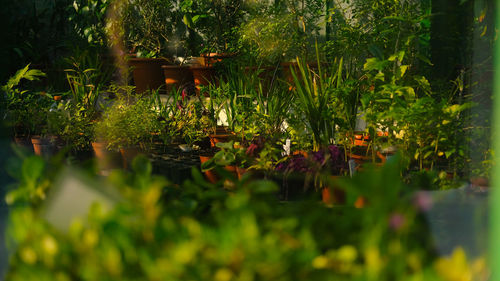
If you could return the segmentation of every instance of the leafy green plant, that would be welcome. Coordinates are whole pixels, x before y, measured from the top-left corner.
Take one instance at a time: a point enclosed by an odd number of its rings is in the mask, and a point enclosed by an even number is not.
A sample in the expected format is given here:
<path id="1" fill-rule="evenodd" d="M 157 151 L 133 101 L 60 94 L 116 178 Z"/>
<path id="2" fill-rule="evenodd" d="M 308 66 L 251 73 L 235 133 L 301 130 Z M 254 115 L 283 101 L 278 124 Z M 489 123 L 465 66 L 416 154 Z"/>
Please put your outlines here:
<path id="1" fill-rule="evenodd" d="M 293 91 L 296 96 L 297 106 L 297 110 L 303 117 L 308 130 L 312 133 L 313 148 L 316 152 L 322 146 L 329 144 L 335 136 L 335 112 L 330 102 L 335 89 L 341 86 L 343 82 L 342 69 L 343 64 L 341 59 L 335 66 L 334 73 L 329 75 L 323 72 L 321 64 L 318 54 L 317 63 L 317 73 L 315 72 L 299 58 L 297 61 L 298 75 L 292 66 L 291 70 L 293 77 L 295 87 Z"/>
<path id="2" fill-rule="evenodd" d="M 42 130 L 41 126 L 46 125 L 46 113 L 51 104 L 52 95 L 42 92 L 35 92 L 27 90 L 22 90 L 20 87 L 22 80 L 37 81 L 42 77 L 47 76 L 42 71 L 35 69 L 30 69 L 30 65 L 28 65 L 17 71 L 1 88 L 5 99 L 2 107 L 7 111 L 5 117 L 11 123 L 15 134 L 28 136 L 32 134 L 40 134 Z"/>
<path id="3" fill-rule="evenodd" d="M 430 7 L 424 2 L 411 2 L 398 1 L 390 2 L 382 0 L 369 1 L 361 0 L 353 0 L 341 2 L 335 1 L 328 7 L 327 40 L 325 44 L 325 51 L 330 58 L 343 57 L 346 71 L 357 78 L 363 75 L 363 65 L 368 57 L 384 58 L 404 50 L 411 58 L 412 64 L 418 65 L 418 63 L 430 64 L 428 59 L 429 55 L 429 21 Z"/>
<path id="4" fill-rule="evenodd" d="M 314 52 L 313 45 L 315 40 L 318 40 L 321 23 L 320 18 L 324 10 L 324 2 L 316 0 L 307 0 L 303 1 L 277 1 L 273 2 L 265 1 L 256 1 L 249 5 L 249 18 L 241 25 L 239 29 L 242 35 L 240 41 L 241 48 L 252 55 L 254 61 L 274 64 L 275 62 L 293 59 L 298 56 L 305 57 Z"/>
<path id="5" fill-rule="evenodd" d="M 125 44 L 126 48 L 132 52 L 136 53 L 138 57 L 164 57 L 168 59 L 183 53 L 182 46 L 183 35 L 185 32 L 180 16 L 173 2 L 168 0 L 144 0 L 134 1 L 126 0 L 123 4 L 123 8 L 121 18 L 122 22 L 116 24 L 123 26 Z"/>
<path id="6" fill-rule="evenodd" d="M 97 100 L 102 89 L 106 83 L 110 81 L 111 73 L 109 70 L 105 70 L 98 56 L 93 57 L 88 51 L 83 51 L 75 57 L 71 57 L 67 59 L 67 63 L 71 64 L 71 68 L 65 69 L 67 82 L 70 88 L 72 102 L 77 106 L 82 106 L 87 112 L 90 115 L 94 114 L 95 109 L 97 105 Z"/>
<path id="7" fill-rule="evenodd" d="M 239 35 L 235 30 L 243 20 L 245 1 L 239 0 L 217 0 L 213 1 L 205 0 L 200 0 L 196 1 L 190 0 L 183 0 L 180 4 L 184 22 L 191 32 L 191 39 L 197 38 L 194 32 L 198 33 L 201 40 L 197 41 L 202 41 L 201 46 L 198 50 L 193 50 L 193 55 L 215 53 L 234 52 L 236 48 Z M 189 42 L 193 49 L 196 48 L 194 42 Z"/>
<path id="8" fill-rule="evenodd" d="M 111 1 L 105 0 L 89 0 L 91 1 L 76 0 L 71 3 L 67 10 L 69 11 L 68 19 L 76 33 L 83 39 L 92 45 L 100 47 L 106 46 L 107 42 L 107 38 L 105 28 L 108 7 Z"/>
<path id="9" fill-rule="evenodd" d="M 211 158 L 207 161 L 203 163 L 201 167 L 203 172 L 211 170 L 217 167 L 222 167 L 234 165 L 241 166 L 245 161 L 245 151 L 242 147 L 235 148 L 234 141 L 231 141 L 226 143 L 217 143 L 216 146 L 221 149 Z"/>
<path id="10" fill-rule="evenodd" d="M 87 109 L 81 105 L 77 105 L 69 101 L 62 101 L 48 113 L 49 119 L 49 129 L 54 132 L 54 135 L 58 135 L 67 147 L 70 147 L 77 151 L 83 151 L 88 149 L 91 141 L 94 137 L 94 128 L 93 119 L 95 116 L 89 113 Z"/>
<path id="11" fill-rule="evenodd" d="M 95 138 L 99 140 L 104 140 L 107 144 L 108 148 L 114 149 L 139 146 L 144 149 L 148 141 L 152 140 L 153 134 L 159 131 L 159 125 L 156 112 L 151 108 L 148 100 L 144 98 L 135 99 L 128 96 L 123 96 L 116 100 L 113 104 L 103 112 L 101 120 L 96 123 L 95 128 Z"/>
<path id="12" fill-rule="evenodd" d="M 285 121 L 290 118 L 290 110 L 294 101 L 294 95 L 290 95 L 287 84 L 280 80 L 272 81 L 272 82 L 268 89 L 264 90 L 264 85 L 260 80 L 256 86 L 256 90 L 252 92 L 252 99 L 255 104 L 252 111 L 249 110 L 243 129 L 245 139 L 251 140 L 257 136 L 262 136 L 269 140 L 279 140 L 283 135 Z"/>
<path id="13" fill-rule="evenodd" d="M 278 187 L 274 182 L 246 178 L 234 182 L 234 189 L 227 191 L 220 188 L 221 183 L 211 184 L 205 181 L 197 169 L 193 169 L 193 179 L 185 181 L 181 186 L 171 184 L 165 179 L 152 174 L 152 165 L 144 158 L 137 158 L 133 163 L 131 172 L 116 171 L 102 182 L 95 184 L 101 188 L 103 184 L 114 187 L 123 197 L 113 208 L 105 209 L 96 202 L 85 216 L 75 219 L 67 231 L 58 231 L 41 214 L 49 196 L 40 196 L 53 188 L 54 174 L 42 172 L 47 168 L 40 158 L 27 160 L 22 166 L 23 173 L 17 172 L 18 182 L 10 190 L 8 203 L 17 205 L 9 214 L 9 240 L 14 243 L 6 280 L 27 280 L 35 276 L 40 280 L 63 278 L 122 280 L 131 276 L 142 279 L 168 278 L 174 280 L 196 279 L 201 276 L 218 280 L 249 277 L 263 280 L 284 279 L 331 280 L 453 280 L 454 274 L 480 276 L 486 272 L 483 258 L 470 259 L 460 247 L 449 256 L 437 257 L 433 252 L 430 234 L 420 215 L 427 206 L 423 200 L 416 200 L 411 191 L 400 181 L 398 161 L 393 161 L 380 170 L 370 168 L 350 179 L 341 180 L 351 199 L 362 194 L 368 202 L 364 210 L 347 207 L 326 208 L 316 202 L 279 204 L 275 197 Z"/>
<path id="14" fill-rule="evenodd" d="M 451 156 L 464 156 L 464 150 L 457 138 L 456 132 L 463 126 L 466 116 L 460 114 L 474 105 L 469 102 L 459 103 L 455 101 L 457 86 L 446 94 L 434 95 L 427 78 L 406 73 L 410 65 L 403 64 L 405 53 L 401 51 L 385 60 L 374 58 L 368 59 L 365 65 L 370 80 L 373 86 L 371 91 L 366 93 L 362 98 L 363 108 L 366 114 L 366 119 L 369 123 L 370 135 L 375 136 L 377 130 L 388 131 L 388 145 L 400 146 L 406 157 L 416 160 L 419 169 L 429 168 L 433 169 L 439 160 L 450 159 Z"/>

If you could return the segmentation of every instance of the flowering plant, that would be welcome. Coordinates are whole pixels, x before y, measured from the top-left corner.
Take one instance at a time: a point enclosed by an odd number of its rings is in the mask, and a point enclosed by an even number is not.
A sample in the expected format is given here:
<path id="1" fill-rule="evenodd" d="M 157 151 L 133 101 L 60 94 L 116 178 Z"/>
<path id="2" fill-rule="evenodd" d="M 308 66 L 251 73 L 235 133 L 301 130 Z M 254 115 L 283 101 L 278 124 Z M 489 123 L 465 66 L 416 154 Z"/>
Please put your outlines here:
<path id="1" fill-rule="evenodd" d="M 331 145 L 326 148 L 318 151 L 306 152 L 294 154 L 290 156 L 276 166 L 276 171 L 282 172 L 286 175 L 293 173 L 302 173 L 306 175 L 306 187 L 312 176 L 314 178 L 314 184 L 316 188 L 322 187 L 321 175 L 342 175 L 347 169 L 347 164 L 344 155 L 344 151 L 336 145 Z"/>

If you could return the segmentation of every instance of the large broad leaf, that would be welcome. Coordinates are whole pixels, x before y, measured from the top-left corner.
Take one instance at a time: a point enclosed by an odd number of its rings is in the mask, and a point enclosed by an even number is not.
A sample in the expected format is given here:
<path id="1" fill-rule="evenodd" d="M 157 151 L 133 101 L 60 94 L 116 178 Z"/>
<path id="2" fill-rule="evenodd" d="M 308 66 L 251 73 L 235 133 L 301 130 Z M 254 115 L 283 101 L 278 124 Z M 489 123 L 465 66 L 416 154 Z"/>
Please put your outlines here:
<path id="1" fill-rule="evenodd" d="M 366 61 L 365 65 L 364 63 L 364 70 L 370 71 L 371 70 L 379 70 L 379 71 L 383 70 L 386 66 L 388 62 L 377 58 L 368 58 Z"/>

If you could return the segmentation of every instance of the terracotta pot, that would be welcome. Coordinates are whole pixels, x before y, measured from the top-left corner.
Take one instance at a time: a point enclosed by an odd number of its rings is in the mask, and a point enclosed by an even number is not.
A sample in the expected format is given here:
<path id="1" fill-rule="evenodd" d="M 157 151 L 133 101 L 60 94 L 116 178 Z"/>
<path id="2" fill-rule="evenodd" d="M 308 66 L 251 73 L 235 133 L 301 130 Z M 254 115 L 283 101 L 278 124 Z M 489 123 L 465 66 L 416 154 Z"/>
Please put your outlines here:
<path id="1" fill-rule="evenodd" d="M 107 169 L 118 168 L 120 165 L 120 159 L 121 157 L 119 153 L 107 149 L 107 143 L 101 142 L 92 142 L 91 144 L 95 155 L 96 157 L 97 163 L 100 169 L 107 170 Z"/>
<path id="2" fill-rule="evenodd" d="M 368 144 L 370 141 L 370 137 L 369 135 L 365 135 L 361 133 L 355 133 L 354 136 L 353 144 L 356 146 L 368 146 Z"/>
<path id="3" fill-rule="evenodd" d="M 234 57 L 236 55 L 233 53 L 208 53 L 206 54 L 201 54 L 201 57 L 203 57 L 205 66 L 214 66 L 212 65 L 218 62 L 221 62 L 223 59 L 228 58 Z"/>
<path id="4" fill-rule="evenodd" d="M 227 128 L 219 126 L 218 128 L 217 126 L 215 133 L 210 135 L 209 136 L 211 147 L 216 147 L 216 144 L 220 142 L 229 142 L 231 137 L 234 135 L 232 134 L 225 129 Z"/>
<path id="5" fill-rule="evenodd" d="M 39 136 L 33 136 L 31 139 L 33 146 L 34 153 L 39 156 L 49 156 L 53 154 L 55 149 L 53 142 L 52 144 L 49 138 L 43 138 Z"/>
<path id="6" fill-rule="evenodd" d="M 141 95 L 149 90 L 154 90 L 164 87 L 165 83 L 164 74 L 163 75 L 162 65 L 167 65 L 168 61 L 164 59 L 150 58 L 130 58 L 128 61 L 129 66 L 132 67 L 133 74 L 133 78 L 136 88 L 136 92 Z M 160 89 L 160 91 L 164 93 L 166 89 Z"/>
<path id="7" fill-rule="evenodd" d="M 214 184 L 218 182 L 218 177 L 214 170 L 210 170 L 204 172 L 206 179 L 210 182 Z M 202 164 L 209 160 L 213 158 L 213 156 L 205 156 L 201 155 L 199 156 L 200 160 L 201 164 Z"/>
<path id="8" fill-rule="evenodd" d="M 193 75 L 188 66 L 168 65 L 164 65 L 162 66 L 166 88 L 167 93 L 171 91 L 174 87 L 176 89 L 188 87 L 194 83 Z"/>
<path id="9" fill-rule="evenodd" d="M 120 148 L 120 153 L 122 157 L 122 160 L 123 168 L 126 169 L 128 168 L 134 159 L 136 157 L 142 153 L 142 152 L 139 148 L 135 147 L 128 147 L 124 148 Z"/>
<path id="10" fill-rule="evenodd" d="M 225 142 L 229 142 L 230 138 L 233 135 L 229 134 L 217 134 L 213 135 L 209 135 L 210 140 L 211 144 L 211 147 L 216 147 L 216 144 L 220 142 L 225 143 Z"/>
<path id="11" fill-rule="evenodd" d="M 340 177 L 341 176 L 331 176 L 332 182 L 333 185 L 331 186 L 326 187 L 322 189 L 322 201 L 327 205 L 340 205 L 345 204 L 346 196 L 345 192 L 343 189 L 339 188 L 336 182 Z"/>
<path id="12" fill-rule="evenodd" d="M 363 196 L 359 196 L 356 200 L 354 204 L 355 207 L 358 208 L 362 208 L 366 205 L 366 201 L 364 197 Z"/>
<path id="13" fill-rule="evenodd" d="M 236 169 L 237 175 L 239 180 L 240 179 L 241 179 L 246 172 L 247 174 L 247 169 L 237 166 Z"/>
<path id="14" fill-rule="evenodd" d="M 211 84 L 216 84 L 217 86 L 216 72 L 214 68 L 210 66 L 190 66 L 190 69 L 192 73 L 194 79 L 194 83 L 198 94 L 202 86 L 207 86 Z"/>
<path id="15" fill-rule="evenodd" d="M 97 158 L 102 158 L 106 156 L 109 151 L 108 150 L 106 147 L 107 144 L 102 142 L 92 142 L 91 145 Z"/>

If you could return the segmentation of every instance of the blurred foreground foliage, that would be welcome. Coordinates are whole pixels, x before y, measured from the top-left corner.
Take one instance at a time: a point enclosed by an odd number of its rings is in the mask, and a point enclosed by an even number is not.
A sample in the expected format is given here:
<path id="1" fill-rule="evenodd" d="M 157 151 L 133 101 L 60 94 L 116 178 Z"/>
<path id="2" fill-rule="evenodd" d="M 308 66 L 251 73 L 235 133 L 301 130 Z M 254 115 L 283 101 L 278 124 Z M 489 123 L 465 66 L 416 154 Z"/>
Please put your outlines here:
<path id="1" fill-rule="evenodd" d="M 434 252 L 432 240 L 421 212 L 427 205 L 415 199 L 409 187 L 401 183 L 397 159 L 389 162 L 380 170 L 370 168 L 341 183 L 349 198 L 364 197 L 366 202 L 363 208 L 350 207 L 350 199 L 345 206 L 328 207 L 315 201 L 279 202 L 276 198 L 277 185 L 270 181 L 253 179 L 248 175 L 237 181 L 228 176 L 218 184 L 207 183 L 197 169 L 192 169 L 193 179 L 175 186 L 163 177 L 152 175 L 152 167 L 147 159 L 139 157 L 134 160 L 132 172 L 115 171 L 106 178 L 101 178 L 95 189 L 113 186 L 122 195 L 114 207 L 107 209 L 98 204 L 92 204 L 86 216 L 75 218 L 68 229 L 58 229 L 49 223 L 43 215 L 59 170 L 46 164 L 41 158 L 30 156 L 11 165 L 12 174 L 17 175 L 18 182 L 6 197 L 11 207 L 8 236 L 11 249 L 10 265 L 6 280 L 213 280 L 217 281 L 240 280 L 471 280 L 486 271 L 484 259 L 468 261 L 464 251 L 458 247 L 450 257 L 439 258 Z"/>

